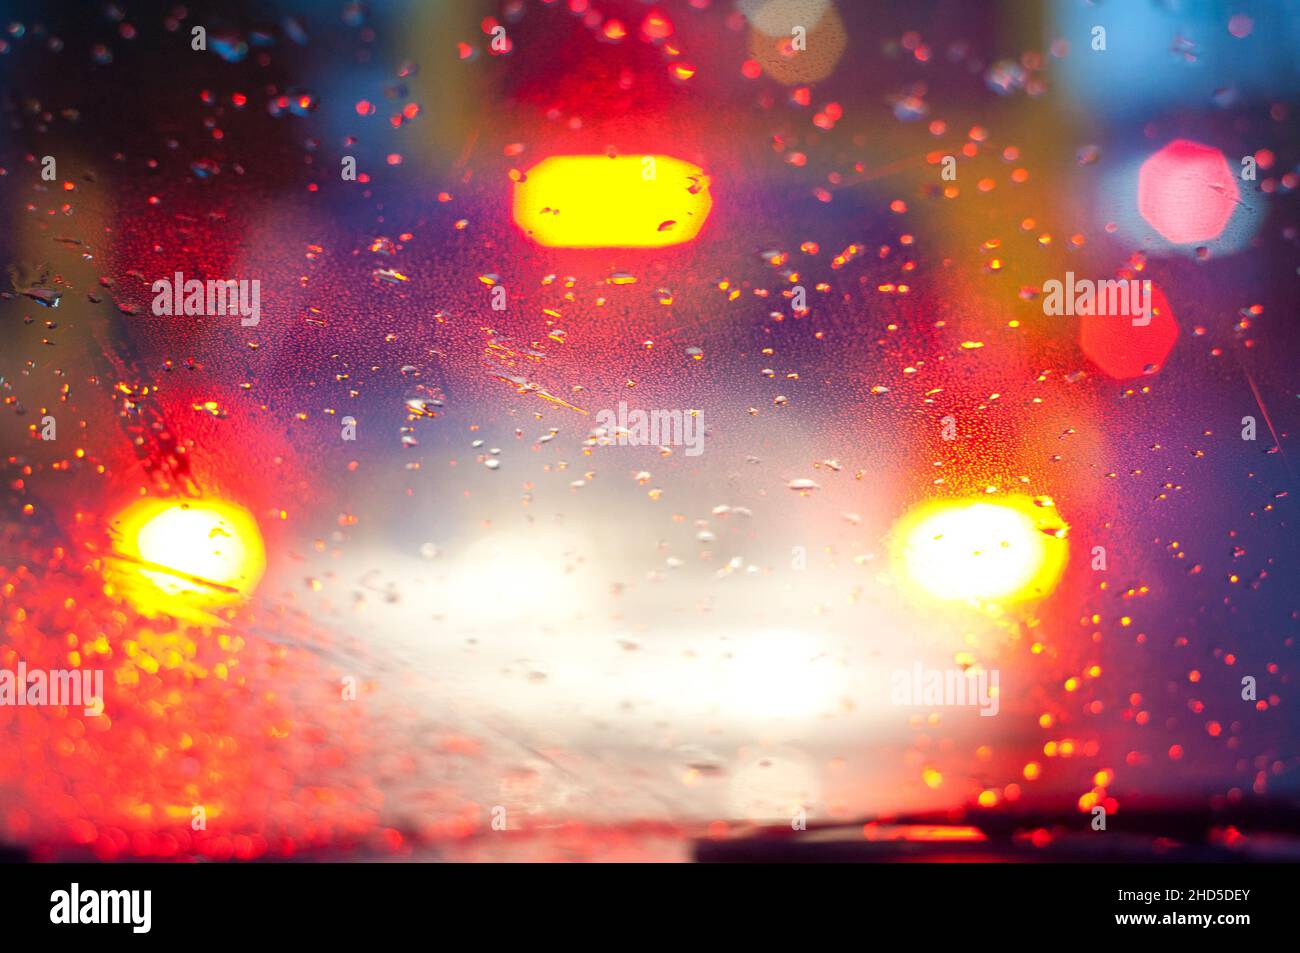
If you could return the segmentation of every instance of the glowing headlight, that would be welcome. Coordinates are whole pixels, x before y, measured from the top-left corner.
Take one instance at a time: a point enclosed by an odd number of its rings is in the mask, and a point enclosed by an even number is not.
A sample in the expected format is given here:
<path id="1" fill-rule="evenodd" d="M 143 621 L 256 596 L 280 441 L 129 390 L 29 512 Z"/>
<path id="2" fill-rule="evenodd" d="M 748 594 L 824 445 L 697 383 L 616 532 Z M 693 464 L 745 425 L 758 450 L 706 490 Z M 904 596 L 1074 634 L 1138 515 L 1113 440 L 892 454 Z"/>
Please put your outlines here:
<path id="1" fill-rule="evenodd" d="M 1066 527 L 1058 518 L 1053 507 L 1019 496 L 989 500 L 983 498 L 943 500 L 923 504 L 905 515 L 895 526 L 895 563 L 905 578 L 930 595 L 943 599 L 1006 602 L 1040 598 L 1049 594 L 1058 583 L 1067 559 Z"/>
<path id="2" fill-rule="evenodd" d="M 117 558 L 109 580 L 141 611 L 184 615 L 187 608 L 211 608 L 238 601 L 252 592 L 267 565 L 261 535 L 253 515 L 236 505 L 217 500 L 170 500 L 145 499 L 128 506 L 112 523 L 118 539 L 114 553 Z"/>

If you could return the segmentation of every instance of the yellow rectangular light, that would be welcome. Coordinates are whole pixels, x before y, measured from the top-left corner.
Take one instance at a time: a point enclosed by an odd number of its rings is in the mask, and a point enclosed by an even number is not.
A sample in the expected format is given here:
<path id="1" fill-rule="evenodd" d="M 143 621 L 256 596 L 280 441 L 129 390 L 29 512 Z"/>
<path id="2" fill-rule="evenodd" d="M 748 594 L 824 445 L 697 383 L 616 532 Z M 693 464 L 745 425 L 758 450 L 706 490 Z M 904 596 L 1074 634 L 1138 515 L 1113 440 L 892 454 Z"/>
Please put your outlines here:
<path id="1" fill-rule="evenodd" d="M 708 177 L 698 166 L 666 155 L 562 155 L 546 158 L 516 180 L 512 208 L 513 219 L 534 242 L 547 247 L 590 248 L 665 247 L 694 240 L 712 208 Z"/>

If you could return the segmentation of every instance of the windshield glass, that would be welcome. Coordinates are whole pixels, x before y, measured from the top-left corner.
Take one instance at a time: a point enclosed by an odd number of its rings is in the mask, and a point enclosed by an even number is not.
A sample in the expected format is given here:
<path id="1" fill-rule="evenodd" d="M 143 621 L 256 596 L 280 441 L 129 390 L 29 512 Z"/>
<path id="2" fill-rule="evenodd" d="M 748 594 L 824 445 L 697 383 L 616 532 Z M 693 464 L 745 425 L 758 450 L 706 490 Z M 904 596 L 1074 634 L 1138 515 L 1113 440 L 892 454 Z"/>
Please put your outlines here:
<path id="1" fill-rule="evenodd" d="M 0 249 L 6 270 L 1 303 L 0 842 L 37 856 L 151 857 L 688 858 L 692 841 L 750 830 L 923 815 L 965 824 L 1018 811 L 1090 819 L 1175 802 L 1198 812 L 1295 797 L 1297 716 L 1285 703 L 1296 652 L 1296 242 L 1298 20 L 1290 4 L 1175 12 L 1158 5 L 861 4 L 844 0 L 477 0 L 367 3 L 96 4 L 91 13 L 7 3 L 0 43 Z"/>

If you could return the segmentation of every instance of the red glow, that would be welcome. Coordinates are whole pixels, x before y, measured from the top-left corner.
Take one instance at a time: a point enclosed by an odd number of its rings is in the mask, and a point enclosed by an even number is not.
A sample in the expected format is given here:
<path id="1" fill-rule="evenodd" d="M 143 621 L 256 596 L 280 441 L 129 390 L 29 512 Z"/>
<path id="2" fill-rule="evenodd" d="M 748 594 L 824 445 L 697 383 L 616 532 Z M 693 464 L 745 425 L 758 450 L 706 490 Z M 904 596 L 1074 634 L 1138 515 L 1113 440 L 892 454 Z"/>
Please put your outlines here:
<path id="1" fill-rule="evenodd" d="M 1215 148 L 1187 140 L 1178 140 L 1170 143 L 1146 160 L 1141 167 L 1138 184 L 1138 206 L 1142 217 L 1168 241 L 1180 244 L 1208 241 L 1217 237 L 1226 225 L 1239 200 L 1237 183 L 1222 152 Z"/>
<path id="2" fill-rule="evenodd" d="M 1098 312 L 1080 318 L 1080 345 L 1085 354 L 1108 375 L 1117 379 L 1128 379 L 1152 373 L 1162 365 L 1173 347 L 1178 335 L 1178 326 L 1163 290 L 1153 283 L 1151 287 L 1151 321 L 1145 326 L 1134 325 L 1130 316 L 1107 314 L 1104 304 L 1097 308 Z"/>

